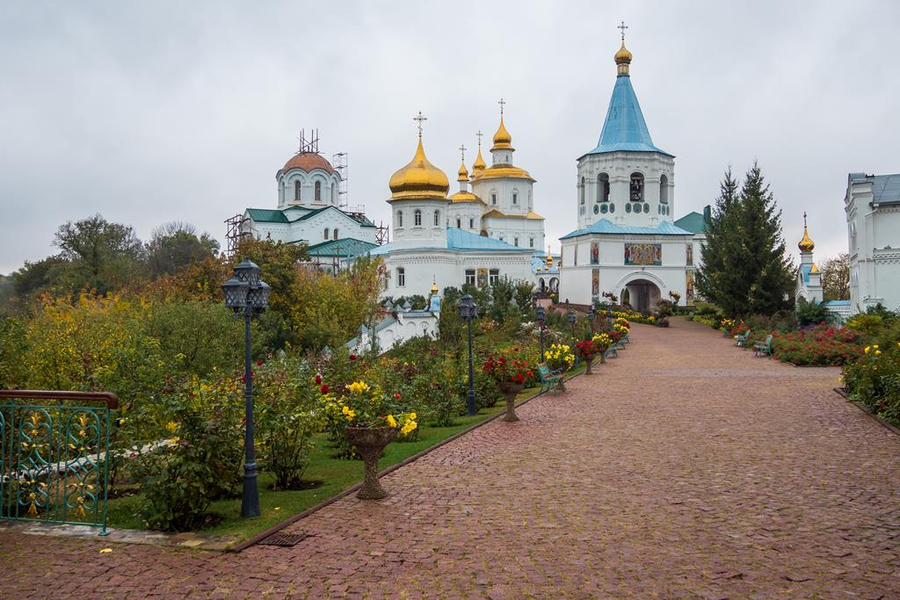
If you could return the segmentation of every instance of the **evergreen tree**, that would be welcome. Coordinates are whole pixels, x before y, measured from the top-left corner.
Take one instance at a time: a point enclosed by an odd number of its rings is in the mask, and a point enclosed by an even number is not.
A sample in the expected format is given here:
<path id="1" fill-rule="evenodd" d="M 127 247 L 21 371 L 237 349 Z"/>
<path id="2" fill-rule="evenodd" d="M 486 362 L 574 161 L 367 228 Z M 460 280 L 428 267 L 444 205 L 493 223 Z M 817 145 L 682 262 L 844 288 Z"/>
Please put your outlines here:
<path id="1" fill-rule="evenodd" d="M 791 265 L 785 258 L 785 245 L 781 232 L 781 214 L 758 165 L 753 163 L 738 194 L 739 183 L 732 177 L 730 169 L 726 172 L 707 233 L 707 242 L 702 251 L 702 264 L 697 277 L 697 288 L 702 295 L 719 306 L 729 315 L 772 314 L 788 306 L 787 295 L 792 286 L 793 278 Z"/>

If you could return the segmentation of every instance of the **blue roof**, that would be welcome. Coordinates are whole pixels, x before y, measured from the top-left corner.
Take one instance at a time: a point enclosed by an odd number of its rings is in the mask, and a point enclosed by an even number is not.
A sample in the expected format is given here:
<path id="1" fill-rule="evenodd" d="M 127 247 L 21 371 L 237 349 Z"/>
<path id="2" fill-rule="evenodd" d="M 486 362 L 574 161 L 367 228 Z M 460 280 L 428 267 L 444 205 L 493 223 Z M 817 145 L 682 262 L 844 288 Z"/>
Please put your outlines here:
<path id="1" fill-rule="evenodd" d="M 873 183 L 872 191 L 873 195 L 872 204 L 891 204 L 900 203 L 900 174 L 880 175 L 871 175 L 867 176 L 862 173 L 852 173 L 851 176 L 852 181 L 857 182 L 869 181 Z"/>
<path id="2" fill-rule="evenodd" d="M 456 228 L 447 228 L 447 250 L 464 252 L 471 251 L 480 251 L 484 252 L 499 251 L 509 251 L 534 252 L 531 248 L 518 247 L 494 238 L 478 235 Z M 393 244 L 389 243 L 377 247 L 370 252 L 371 257 L 387 254 L 394 249 Z M 443 248 L 423 246 L 422 248 L 401 248 L 405 250 L 419 249 L 426 250 L 439 250 Z"/>
<path id="3" fill-rule="evenodd" d="M 804 284 L 809 286 L 809 276 L 811 269 L 811 265 L 800 265 L 800 271 L 802 275 Z"/>
<path id="4" fill-rule="evenodd" d="M 672 156 L 654 145 L 652 140 L 629 76 L 620 74 L 617 78 L 609 105 L 607 114 L 597 147 L 585 154 L 596 154 L 619 151 L 656 152 Z"/>
<path id="5" fill-rule="evenodd" d="M 824 303 L 825 306 L 850 306 L 850 300 L 834 300 L 825 302 Z"/>
<path id="6" fill-rule="evenodd" d="M 638 235 L 668 235 L 693 236 L 692 232 L 682 229 L 667 221 L 663 221 L 659 226 L 655 227 L 621 226 L 616 225 L 606 219 L 600 219 L 589 227 L 584 229 L 574 231 L 559 238 L 564 239 L 591 234 L 615 234 Z"/>

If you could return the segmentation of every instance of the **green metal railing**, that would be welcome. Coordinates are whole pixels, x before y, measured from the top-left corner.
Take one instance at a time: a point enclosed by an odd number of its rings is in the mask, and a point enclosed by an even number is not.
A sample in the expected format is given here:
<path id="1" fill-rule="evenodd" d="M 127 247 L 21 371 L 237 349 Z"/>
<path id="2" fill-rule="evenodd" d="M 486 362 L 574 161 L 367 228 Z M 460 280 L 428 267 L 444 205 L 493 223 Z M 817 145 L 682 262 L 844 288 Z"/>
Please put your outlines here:
<path id="1" fill-rule="evenodd" d="M 109 481 L 109 445 L 112 413 L 117 407 L 119 399 L 112 393 L 16 390 L 0 390 L 0 520 L 15 520 L 88 525 L 101 527 L 100 535 L 106 535 L 107 505 Z"/>

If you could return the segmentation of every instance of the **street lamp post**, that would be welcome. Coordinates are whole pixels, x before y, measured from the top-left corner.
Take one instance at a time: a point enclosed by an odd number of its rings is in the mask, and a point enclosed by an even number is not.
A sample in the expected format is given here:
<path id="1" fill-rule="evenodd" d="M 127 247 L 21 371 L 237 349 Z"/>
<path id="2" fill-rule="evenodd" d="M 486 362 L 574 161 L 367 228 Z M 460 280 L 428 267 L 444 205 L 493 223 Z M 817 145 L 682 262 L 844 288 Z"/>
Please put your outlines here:
<path id="1" fill-rule="evenodd" d="M 577 341 L 575 328 L 576 318 L 576 314 L 574 310 L 570 309 L 567 316 L 569 322 L 571 326 L 572 334 L 572 338 L 573 350 Z M 576 351 L 575 355 L 576 361 L 576 365 L 578 362 L 578 354 Z"/>
<path id="2" fill-rule="evenodd" d="M 544 362 L 544 337 L 545 315 L 546 317 L 545 307 L 541 306 L 538 306 L 537 311 L 537 319 L 539 323 L 540 331 L 540 358 L 539 362 Z"/>
<path id="3" fill-rule="evenodd" d="M 244 316 L 245 349 L 245 457 L 241 514 L 242 518 L 254 518 L 260 515 L 257 466 L 255 461 L 254 440 L 253 397 L 251 362 L 251 318 L 258 317 L 267 307 L 271 287 L 259 278 L 260 268 L 249 259 L 245 259 L 234 268 L 234 276 L 222 285 L 226 305 L 233 310 L 235 315 Z"/>
<path id="4" fill-rule="evenodd" d="M 467 404 L 467 414 L 471 416 L 476 414 L 476 410 L 474 386 L 473 363 L 472 330 L 472 321 L 478 316 L 477 307 L 471 295 L 467 294 L 460 300 L 459 309 L 459 316 L 467 322 L 468 338 L 468 381 Z"/>
<path id="5" fill-rule="evenodd" d="M 596 311 L 595 306 L 593 302 L 589 310 L 589 321 L 591 334 L 592 338 L 595 332 L 594 322 Z"/>

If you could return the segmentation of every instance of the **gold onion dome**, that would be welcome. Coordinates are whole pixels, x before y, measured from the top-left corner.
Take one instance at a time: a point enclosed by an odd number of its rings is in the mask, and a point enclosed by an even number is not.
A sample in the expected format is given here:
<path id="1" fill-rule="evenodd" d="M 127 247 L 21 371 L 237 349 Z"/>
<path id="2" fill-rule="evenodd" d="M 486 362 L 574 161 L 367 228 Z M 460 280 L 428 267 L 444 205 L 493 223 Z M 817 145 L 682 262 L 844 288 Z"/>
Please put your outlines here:
<path id="1" fill-rule="evenodd" d="M 473 164 L 473 176 L 477 177 L 486 167 L 486 163 L 483 158 L 480 146 L 479 147 L 478 154 Z"/>
<path id="2" fill-rule="evenodd" d="M 393 174 L 388 183 L 392 193 L 391 199 L 396 200 L 416 198 L 428 198 L 445 199 L 449 188 L 449 183 L 445 173 L 428 161 L 424 151 L 421 137 L 419 137 L 418 145 L 413 159 L 405 166 Z"/>
<path id="3" fill-rule="evenodd" d="M 463 161 L 458 171 L 458 177 L 457 181 L 459 182 L 468 181 L 469 176 L 468 171 Z"/>
<path id="4" fill-rule="evenodd" d="M 551 268 L 554 263 L 552 255 L 549 251 L 546 260 L 546 265 Z"/>
<path id="5" fill-rule="evenodd" d="M 632 60 L 633 56 L 631 52 L 627 49 L 623 39 L 620 49 L 616 53 L 614 57 L 617 65 L 630 64 Z"/>
<path id="6" fill-rule="evenodd" d="M 438 287 L 436 284 L 436 280 L 433 280 L 433 284 L 431 288 L 431 294 L 433 295 L 437 295 L 439 291 Z"/>
<path id="7" fill-rule="evenodd" d="M 798 244 L 798 248 L 803 252 L 813 252 L 815 245 L 812 239 L 809 237 L 807 227 L 808 226 L 804 225 L 804 234 L 802 239 Z"/>
<path id="8" fill-rule="evenodd" d="M 505 149 L 512 150 L 511 141 L 511 136 L 504 124 L 503 116 L 501 113 L 501 119 L 499 127 L 493 138 L 493 146 L 491 150 Z"/>

